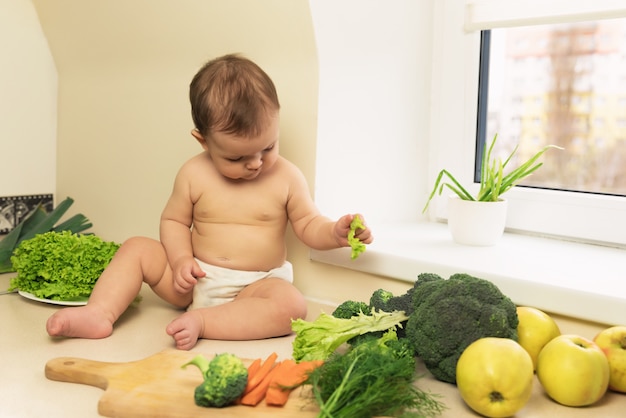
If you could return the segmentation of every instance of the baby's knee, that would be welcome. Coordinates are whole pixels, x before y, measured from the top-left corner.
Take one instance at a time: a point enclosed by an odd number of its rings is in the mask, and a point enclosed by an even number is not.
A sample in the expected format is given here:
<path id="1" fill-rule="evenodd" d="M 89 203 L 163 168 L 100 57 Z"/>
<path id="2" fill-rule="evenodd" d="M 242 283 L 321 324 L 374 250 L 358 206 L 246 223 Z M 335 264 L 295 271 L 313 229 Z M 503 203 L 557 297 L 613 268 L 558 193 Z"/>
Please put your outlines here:
<path id="1" fill-rule="evenodd" d="M 125 251 L 131 251 L 137 253 L 142 252 L 148 250 L 152 250 L 156 247 L 160 250 L 161 245 L 159 241 L 146 237 L 137 236 L 126 239 L 121 245 L 120 250 Z"/>
<path id="2" fill-rule="evenodd" d="M 308 312 L 306 300 L 299 292 L 289 299 L 283 302 L 281 308 L 282 316 L 290 321 L 297 319 L 302 319 L 306 318 Z"/>

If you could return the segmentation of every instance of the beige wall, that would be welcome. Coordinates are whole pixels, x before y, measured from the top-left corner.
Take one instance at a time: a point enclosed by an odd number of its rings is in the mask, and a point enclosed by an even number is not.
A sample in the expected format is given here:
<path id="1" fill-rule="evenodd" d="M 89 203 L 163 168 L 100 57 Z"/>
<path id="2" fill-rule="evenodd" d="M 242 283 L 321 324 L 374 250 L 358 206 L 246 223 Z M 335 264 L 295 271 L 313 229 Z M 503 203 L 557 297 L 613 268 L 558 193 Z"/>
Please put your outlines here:
<path id="1" fill-rule="evenodd" d="M 0 5 L 0 197 L 55 193 L 56 158 L 57 96 L 57 74 L 51 54 L 39 23 L 35 9 L 29 0 L 1 0 Z M 0 217 L 0 229 L 12 227 L 12 222 L 8 223 Z"/>
<path id="2" fill-rule="evenodd" d="M 76 201 L 72 210 L 83 213 L 93 221 L 95 232 L 106 239 L 121 241 L 133 235 L 157 237 L 160 212 L 169 194 L 176 171 L 182 163 L 200 150 L 189 134 L 192 127 L 187 98 L 187 86 L 195 71 L 208 59 L 225 53 L 240 52 L 258 62 L 272 77 L 277 85 L 282 105 L 281 153 L 301 168 L 313 188 L 315 160 L 318 69 L 314 36 L 308 0 L 185 0 L 176 2 L 164 0 L 33 0 L 59 72 L 57 198 L 72 196 Z M 404 292 L 408 285 L 347 270 L 310 262 L 307 249 L 290 234 L 289 257 L 296 269 L 296 284 L 307 296 L 339 302 L 348 298 L 365 299 L 378 287 Z"/>

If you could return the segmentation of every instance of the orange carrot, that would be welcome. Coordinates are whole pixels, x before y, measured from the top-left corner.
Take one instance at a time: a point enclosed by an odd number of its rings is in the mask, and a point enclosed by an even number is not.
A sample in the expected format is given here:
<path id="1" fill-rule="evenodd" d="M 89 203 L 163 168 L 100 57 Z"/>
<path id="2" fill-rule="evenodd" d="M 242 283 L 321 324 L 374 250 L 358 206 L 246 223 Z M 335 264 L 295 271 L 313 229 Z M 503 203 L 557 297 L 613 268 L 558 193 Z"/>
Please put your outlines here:
<path id="1" fill-rule="evenodd" d="M 253 376 L 258 372 L 262 363 L 262 359 L 260 358 L 256 358 L 248 367 L 248 383 L 252 377 Z"/>
<path id="2" fill-rule="evenodd" d="M 276 363 L 274 366 L 275 360 L 272 364 L 272 367 L 269 371 L 257 385 L 249 392 L 244 394 L 241 398 L 240 403 L 243 405 L 251 406 L 255 406 L 264 399 L 268 388 L 276 373 L 280 370 L 282 362 Z M 258 374 L 254 376 L 258 376 Z"/>
<path id="3" fill-rule="evenodd" d="M 248 387 L 251 378 L 258 372 L 260 368 L 262 363 L 262 359 L 260 358 L 256 358 L 258 359 L 253 360 L 251 364 L 247 367 L 248 373 L 248 382 L 244 391 L 240 397 L 233 402 L 234 405 L 241 405 L 241 399 L 243 395 L 244 394 L 248 392 L 249 392 Z"/>
<path id="4" fill-rule="evenodd" d="M 323 364 L 323 360 L 311 360 L 309 361 L 302 361 L 296 364 L 294 368 L 291 372 L 288 378 L 289 384 L 284 385 L 296 386 L 301 384 L 305 382 L 308 377 L 308 374 L 316 368 Z"/>
<path id="5" fill-rule="evenodd" d="M 278 406 L 283 406 L 286 402 L 292 390 L 285 382 L 289 380 L 287 377 L 291 372 L 291 371 L 296 365 L 295 361 L 291 359 L 286 359 L 281 364 L 281 369 L 276 372 L 266 392 L 265 400 L 267 405 Z"/>
<path id="6" fill-rule="evenodd" d="M 246 387 L 244 390 L 243 395 L 245 395 L 253 390 L 267 375 L 271 371 L 275 364 L 278 356 L 276 352 L 274 352 L 269 355 L 265 361 L 261 364 L 259 358 L 259 365 L 257 370 L 251 376 L 249 372 L 248 381 Z"/>
<path id="7" fill-rule="evenodd" d="M 274 406 L 284 406 L 288 399 L 292 390 L 306 381 L 308 377 L 309 372 L 318 367 L 324 362 L 320 360 L 306 361 L 298 363 L 290 359 L 282 362 L 286 365 L 277 372 L 266 393 L 266 404 Z"/>

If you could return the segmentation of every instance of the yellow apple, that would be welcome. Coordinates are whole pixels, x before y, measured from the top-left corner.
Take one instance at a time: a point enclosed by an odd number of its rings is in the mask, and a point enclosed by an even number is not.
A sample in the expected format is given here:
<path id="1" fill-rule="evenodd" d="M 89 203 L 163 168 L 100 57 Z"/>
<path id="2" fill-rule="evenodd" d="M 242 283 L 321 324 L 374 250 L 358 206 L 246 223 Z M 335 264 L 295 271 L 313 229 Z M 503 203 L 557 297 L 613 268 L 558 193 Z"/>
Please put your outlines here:
<path id="1" fill-rule="evenodd" d="M 594 338 L 594 342 L 604 351 L 609 363 L 610 371 L 609 388 L 614 391 L 626 393 L 626 326 L 613 326 L 602 331 Z"/>
<path id="2" fill-rule="evenodd" d="M 457 385 L 462 398 L 469 407 L 476 412 L 490 418 L 500 418 L 512 416 L 527 403 L 531 395 L 534 376 L 532 360 L 524 348 L 515 341 L 511 339 L 491 337 L 486 337 L 475 341 L 464 350 L 457 363 L 456 374 Z"/>
<path id="3" fill-rule="evenodd" d="M 519 306 L 517 311 L 519 322 L 517 329 L 518 335 L 518 343 L 531 355 L 534 370 L 536 370 L 537 362 L 537 358 L 542 348 L 551 340 L 562 334 L 556 322 L 549 315 L 542 311 L 533 307 Z"/>
<path id="4" fill-rule="evenodd" d="M 555 401 L 563 405 L 575 407 L 592 405 L 603 397 L 607 390 L 609 379 L 609 365 L 606 355 L 593 341 L 577 335 L 566 334 L 556 337 L 546 344 L 539 354 L 537 366 L 537 376 L 547 395 Z"/>

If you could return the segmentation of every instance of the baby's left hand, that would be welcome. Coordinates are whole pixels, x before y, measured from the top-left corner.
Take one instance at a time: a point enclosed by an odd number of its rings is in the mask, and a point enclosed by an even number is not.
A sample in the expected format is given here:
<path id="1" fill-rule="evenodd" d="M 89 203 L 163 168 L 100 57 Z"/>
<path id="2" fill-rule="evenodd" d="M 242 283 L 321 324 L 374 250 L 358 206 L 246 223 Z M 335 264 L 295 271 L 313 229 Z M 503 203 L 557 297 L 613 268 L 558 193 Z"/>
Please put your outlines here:
<path id="1" fill-rule="evenodd" d="M 373 242 L 373 236 L 371 230 L 367 225 L 363 216 L 359 214 L 348 214 L 340 218 L 335 224 L 334 231 L 335 237 L 340 246 L 345 247 L 350 246 L 348 239 L 348 235 L 350 231 L 350 225 L 355 216 L 359 216 L 365 229 L 357 228 L 354 237 L 359 239 L 363 244 L 369 244 Z"/>

